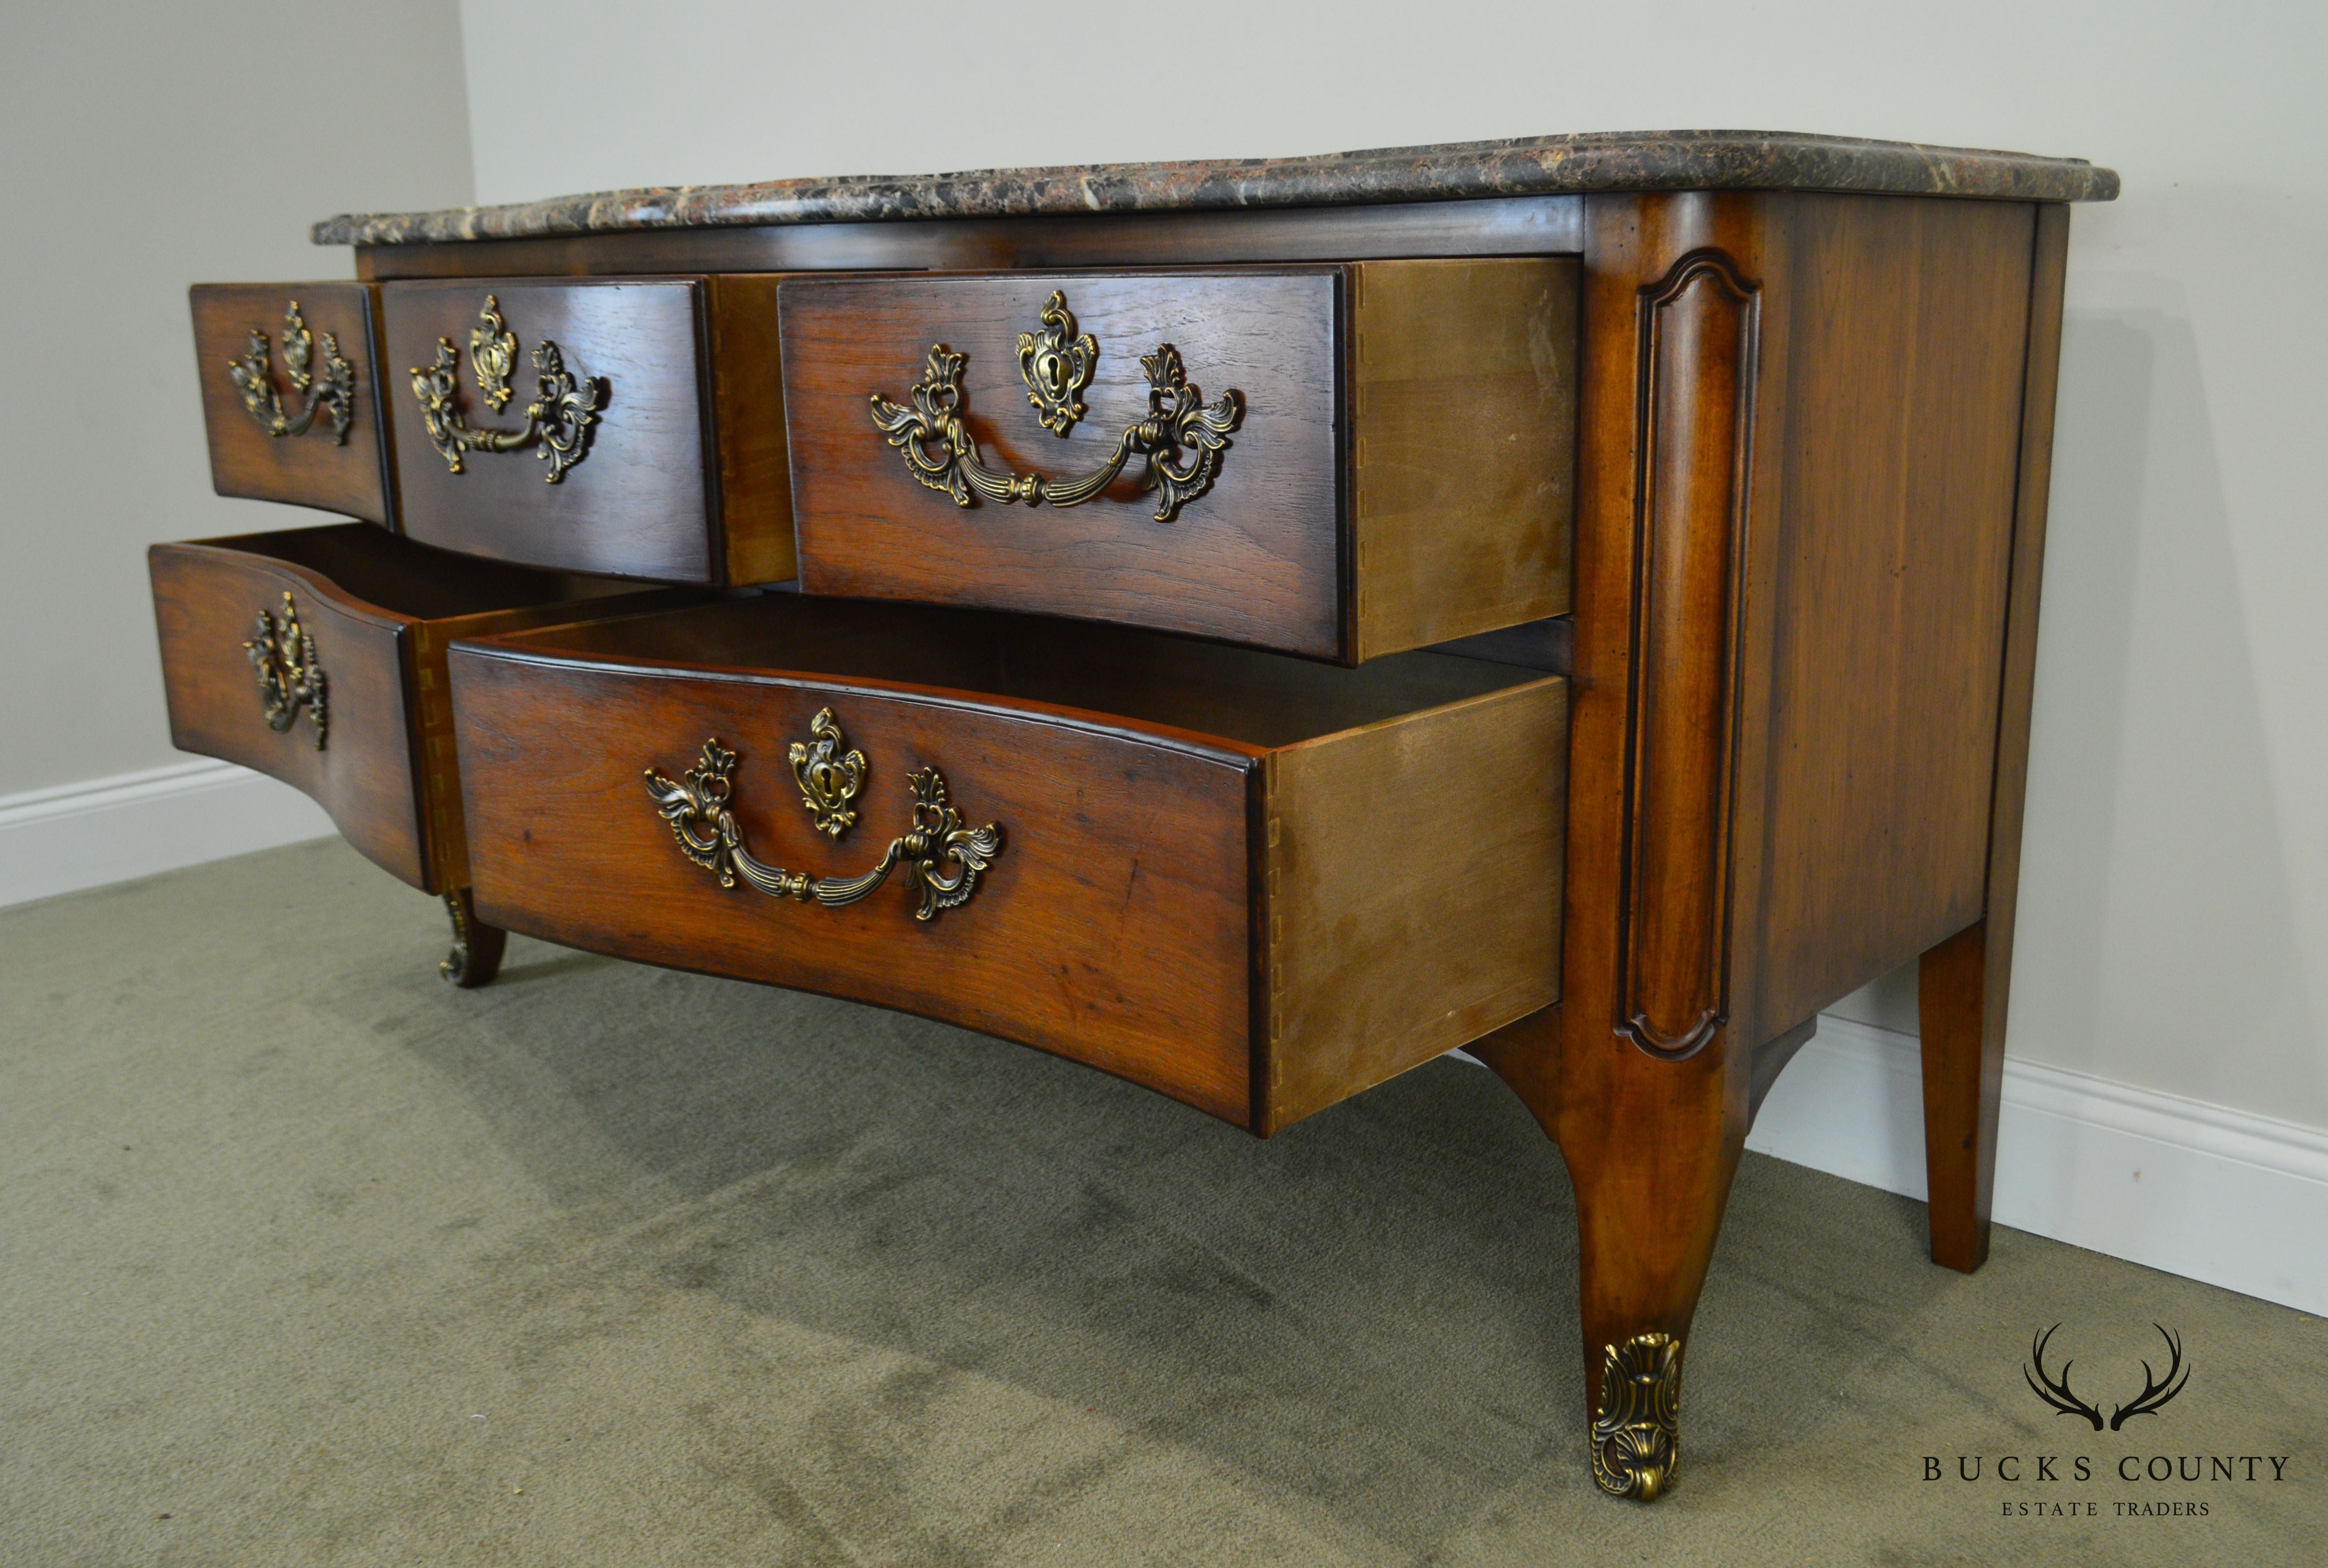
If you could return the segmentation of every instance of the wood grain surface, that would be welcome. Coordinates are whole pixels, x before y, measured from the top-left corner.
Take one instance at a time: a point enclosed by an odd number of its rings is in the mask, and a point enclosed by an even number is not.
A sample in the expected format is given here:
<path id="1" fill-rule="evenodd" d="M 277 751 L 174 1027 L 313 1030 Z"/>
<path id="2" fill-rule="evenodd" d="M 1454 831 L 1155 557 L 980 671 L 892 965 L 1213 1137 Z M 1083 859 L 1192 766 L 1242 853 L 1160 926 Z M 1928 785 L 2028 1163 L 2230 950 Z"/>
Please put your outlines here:
<path id="1" fill-rule="evenodd" d="M 2039 208 L 2036 214 L 2008 595 L 1998 699 L 1995 770 L 1988 817 L 1983 921 L 1927 952 L 1921 960 L 1920 995 L 1931 1245 L 1934 1261 L 1964 1272 L 1976 1269 L 1987 1256 L 2025 796 L 2036 638 L 2049 493 L 2070 209 L 2056 205 Z"/>
<path id="2" fill-rule="evenodd" d="M 1264 1023 L 1269 1075 L 1261 1131 L 1272 1131 L 1557 1000 L 1568 684 L 1546 678 L 1285 747 L 1269 756 L 1264 805 L 1264 938 L 1270 1000 Z"/>
<path id="3" fill-rule="evenodd" d="M 1561 615 L 1570 608 L 1576 399 L 1577 262 L 1565 258 L 1368 261 L 1349 268 L 1349 503 L 1354 556 L 1354 658 L 1364 659 Z"/>
<path id="4" fill-rule="evenodd" d="M 380 408 L 381 380 L 377 374 L 375 287 L 364 283 L 337 282 L 198 285 L 189 294 L 214 490 L 220 494 L 299 504 L 386 525 L 392 522 L 391 461 Z M 354 374 L 352 420 L 344 442 L 335 442 L 324 423 L 297 437 L 274 437 L 249 414 L 229 374 L 229 364 L 248 353 L 252 331 L 267 333 L 275 386 L 294 418 L 304 402 L 288 382 L 282 344 L 286 307 L 296 299 L 314 340 L 310 373 L 323 368 L 323 335 L 330 332 Z"/>
<path id="5" fill-rule="evenodd" d="M 705 279 L 718 483 L 718 536 L 724 562 L 720 581 L 729 587 L 788 581 L 798 574 L 784 408 L 777 300 L 781 275 L 728 274 Z"/>
<path id="6" fill-rule="evenodd" d="M 1791 308 L 1784 375 L 1766 377 L 1759 462 L 1772 493 L 1759 501 L 1772 553 L 1758 601 L 1769 663 L 1747 669 L 1767 724 L 1743 764 L 1760 777 L 1741 822 L 1756 825 L 1758 884 L 1738 911 L 1739 957 L 1758 982 L 1739 1009 L 1757 1038 L 1788 1028 L 1978 919 L 1985 905 L 2018 476 L 2024 471 L 2023 415 L 2035 208 L 2025 204 L 1808 196 L 1788 199 L 1785 249 L 1766 286 L 1784 289 Z"/>

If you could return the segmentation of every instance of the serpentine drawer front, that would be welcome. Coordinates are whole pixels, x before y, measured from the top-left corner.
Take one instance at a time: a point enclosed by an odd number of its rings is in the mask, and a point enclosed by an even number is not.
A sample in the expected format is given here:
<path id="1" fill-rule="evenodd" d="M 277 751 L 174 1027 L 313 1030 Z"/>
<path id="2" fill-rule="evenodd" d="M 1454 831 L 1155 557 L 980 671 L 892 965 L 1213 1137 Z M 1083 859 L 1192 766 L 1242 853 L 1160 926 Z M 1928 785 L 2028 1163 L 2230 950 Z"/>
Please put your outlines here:
<path id="1" fill-rule="evenodd" d="M 1194 272 L 1078 272 L 785 281 L 779 296 L 802 588 L 812 593 L 927 600 L 1122 622 L 1352 662 L 1566 612 L 1575 421 L 1576 262 L 1563 257 L 1386 261 Z"/>
<path id="2" fill-rule="evenodd" d="M 691 584 L 741 585 L 789 579 L 795 572 L 774 326 L 775 275 L 737 274 L 673 278 L 540 280 L 478 278 L 383 285 L 382 309 L 402 532 L 427 543 L 525 564 Z"/>
<path id="3" fill-rule="evenodd" d="M 393 519 L 390 467 L 378 404 L 375 288 L 368 284 L 344 282 L 195 286 L 190 296 L 214 490 L 220 494 L 300 504 L 385 524 Z"/>
<path id="4" fill-rule="evenodd" d="M 322 803 L 350 842 L 382 868 L 426 892 L 447 892 L 468 885 L 444 663 L 449 637 L 681 601 L 671 591 L 642 593 L 624 584 L 468 560 L 414 545 L 366 524 L 343 524 L 151 548 L 149 558 L 173 741 L 181 748 L 239 763 L 289 783 Z"/>
<path id="5" fill-rule="evenodd" d="M 453 692 L 478 914 L 497 925 L 648 962 L 871 1000 L 1059 1052 L 1265 1133 L 1557 1000 L 1567 682 L 1532 669 L 1418 651 L 1353 669 L 1138 632 L 1001 615 L 774 595 L 460 643 L 451 653 Z"/>

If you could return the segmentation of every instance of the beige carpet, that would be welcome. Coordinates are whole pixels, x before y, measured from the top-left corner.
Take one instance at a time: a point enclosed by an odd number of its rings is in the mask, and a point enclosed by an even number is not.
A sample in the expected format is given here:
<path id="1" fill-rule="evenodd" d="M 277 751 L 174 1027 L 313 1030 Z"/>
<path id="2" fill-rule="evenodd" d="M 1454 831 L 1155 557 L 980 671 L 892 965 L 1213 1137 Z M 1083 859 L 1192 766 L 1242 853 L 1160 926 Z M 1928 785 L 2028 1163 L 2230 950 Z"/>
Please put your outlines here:
<path id="1" fill-rule="evenodd" d="M 1556 1153 L 1497 1080 L 1458 1061 L 1435 1064 L 1263 1142 L 1091 1071 L 903 1016 L 513 942 L 502 981 L 474 994 L 439 982 L 440 911 L 331 841 L 0 913 L 0 1561 L 6 1563 L 884 1564 L 2314 1563 L 2328 1555 L 2328 1335 L 2299 1314 L 2010 1231 L 1971 1279 L 1925 1261 L 1921 1206 L 1751 1156 L 1740 1180 L 1690 1356 L 1681 1484 L 1650 1508 L 1600 1498 L 1583 1469 L 1571 1197 Z M 2116 1434 L 2050 1414 L 2022 1381 L 2031 1329 L 2057 1321 L 2088 1397 L 2128 1398 L 2156 1319 L 2181 1332 L 2193 1369 L 2187 1393 Z M 2119 1481 L 2115 1466 L 2159 1455 L 2286 1455 L 2285 1480 Z M 1997 1454 L 2089 1456 L 2091 1481 L 1998 1483 Z M 2121 1516 L 2126 1503 L 2204 1503 L 2204 1516 Z M 2098 1517 L 2006 1516 L 2036 1502 L 2091 1504 Z"/>

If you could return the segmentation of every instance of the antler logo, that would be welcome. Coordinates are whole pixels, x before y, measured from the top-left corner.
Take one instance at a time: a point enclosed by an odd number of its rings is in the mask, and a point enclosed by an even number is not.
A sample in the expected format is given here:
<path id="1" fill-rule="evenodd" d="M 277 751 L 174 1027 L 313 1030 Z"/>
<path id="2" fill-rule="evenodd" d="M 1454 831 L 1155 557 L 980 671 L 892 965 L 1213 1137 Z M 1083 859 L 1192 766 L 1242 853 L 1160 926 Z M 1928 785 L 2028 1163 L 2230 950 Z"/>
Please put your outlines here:
<path id="1" fill-rule="evenodd" d="M 2056 1324 L 2032 1338 L 2032 1360 L 2034 1366 L 2024 1366 L 2024 1377 L 2040 1398 L 2060 1413 L 2083 1417 L 2097 1432 L 2105 1430 L 2105 1422 L 2098 1407 L 2075 1395 L 2069 1379 L 2073 1361 L 2062 1361 L 2058 1377 L 2047 1376 L 2043 1359 L 2047 1345 L 2060 1325 Z M 2178 1337 L 2154 1322 L 2154 1326 L 2168 1345 L 2173 1357 L 2163 1378 L 2154 1372 L 2148 1360 L 2143 1361 L 2146 1386 L 2133 1402 L 2117 1405 L 2106 1425 L 2115 1432 L 2136 1416 L 2154 1413 L 2177 1395 L 2189 1381 L 2190 1370 L 2182 1365 L 2182 1354 Z"/>

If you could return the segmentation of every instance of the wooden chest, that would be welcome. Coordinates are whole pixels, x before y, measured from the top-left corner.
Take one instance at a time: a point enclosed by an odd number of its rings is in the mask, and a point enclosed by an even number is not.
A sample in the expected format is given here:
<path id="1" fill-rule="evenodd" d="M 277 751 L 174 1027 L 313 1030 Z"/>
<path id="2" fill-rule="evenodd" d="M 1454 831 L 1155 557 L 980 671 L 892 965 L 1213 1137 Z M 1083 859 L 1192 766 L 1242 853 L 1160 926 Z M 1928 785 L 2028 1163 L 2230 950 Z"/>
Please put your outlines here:
<path id="1" fill-rule="evenodd" d="M 1588 1455 L 1603 1490 L 1648 1501 L 1679 1473 L 1681 1371 L 1731 1178 L 1759 1103 L 1828 1003 L 1920 958 L 1932 1255 L 1969 1271 L 1986 1251 L 2069 205 L 2115 194 L 2116 176 L 2075 161 L 1785 135 L 1539 138 L 1319 158 L 621 192 L 499 209 L 332 220 L 317 238 L 356 246 L 356 281 L 196 288 L 195 326 L 216 487 L 362 521 L 155 550 L 153 575 L 174 737 L 306 789 L 383 868 L 449 897 L 463 982 L 490 978 L 501 932 L 906 1009 L 1116 1073 L 1264 1137 L 1458 1046 L 1497 1070 L 1559 1144 L 1576 1194 Z"/>

